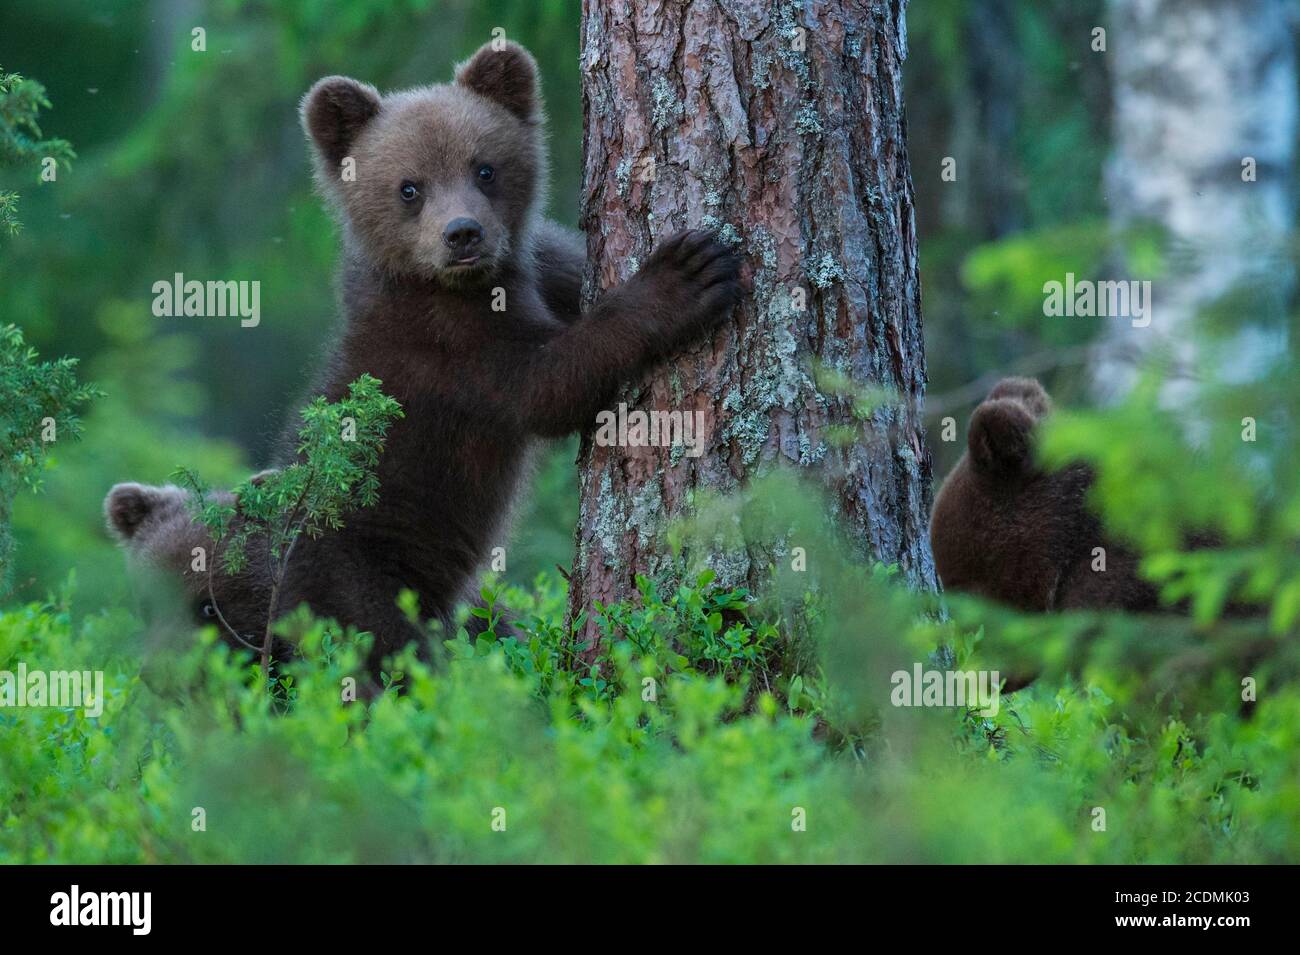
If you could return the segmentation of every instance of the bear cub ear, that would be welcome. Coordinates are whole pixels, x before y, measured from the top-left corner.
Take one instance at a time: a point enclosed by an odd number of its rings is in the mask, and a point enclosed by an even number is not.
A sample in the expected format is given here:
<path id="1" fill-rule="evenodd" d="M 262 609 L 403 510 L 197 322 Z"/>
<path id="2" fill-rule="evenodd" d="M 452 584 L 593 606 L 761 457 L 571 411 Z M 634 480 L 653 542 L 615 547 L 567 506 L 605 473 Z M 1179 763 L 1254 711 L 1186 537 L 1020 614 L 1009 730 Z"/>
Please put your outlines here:
<path id="1" fill-rule="evenodd" d="M 123 541 L 131 540 L 150 516 L 161 511 L 165 506 L 184 505 L 185 492 L 174 486 L 157 487 L 131 483 L 122 483 L 114 486 L 104 500 L 104 511 L 109 530 Z"/>
<path id="2" fill-rule="evenodd" d="M 303 127 L 323 157 L 332 164 L 336 164 L 346 157 L 360 131 L 380 110 L 380 95 L 374 87 L 343 76 L 329 76 L 316 82 L 303 99 L 300 110 Z"/>
<path id="3" fill-rule="evenodd" d="M 508 41 L 498 50 L 494 49 L 492 43 L 486 44 L 456 70 L 456 83 L 497 103 L 525 122 L 531 124 L 539 119 L 538 70 L 535 60 L 522 46 Z"/>
<path id="4" fill-rule="evenodd" d="M 1032 464 L 1032 433 L 1035 425 L 1051 411 L 1050 397 L 1036 380 L 1024 378 L 1008 378 L 999 382 L 972 415 L 968 430 L 968 450 L 976 469 L 987 474 L 1008 477 L 1027 470 Z"/>
<path id="5" fill-rule="evenodd" d="M 1032 378 L 1010 377 L 1001 380 L 991 391 L 986 400 L 1006 398 L 1018 401 L 1037 419 L 1045 417 L 1051 410 L 1051 401 L 1046 391 L 1038 381 Z"/>

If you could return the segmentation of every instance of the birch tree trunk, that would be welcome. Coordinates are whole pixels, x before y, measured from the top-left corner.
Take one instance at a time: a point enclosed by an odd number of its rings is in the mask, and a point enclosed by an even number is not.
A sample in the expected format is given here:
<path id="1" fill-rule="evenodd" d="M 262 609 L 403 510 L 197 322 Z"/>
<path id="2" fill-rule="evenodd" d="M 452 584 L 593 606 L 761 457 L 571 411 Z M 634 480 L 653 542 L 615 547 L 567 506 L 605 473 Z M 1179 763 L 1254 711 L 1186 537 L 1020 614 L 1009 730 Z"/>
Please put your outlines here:
<path id="1" fill-rule="evenodd" d="M 1137 363 L 1153 349 L 1167 349 L 1174 361 L 1175 379 L 1166 384 L 1161 403 L 1177 409 L 1193 391 L 1197 374 L 1207 363 L 1227 381 L 1249 381 L 1286 355 L 1285 314 L 1293 284 L 1287 243 L 1293 220 L 1292 186 L 1297 129 L 1297 85 L 1293 7 L 1284 0 L 1111 0 L 1108 61 L 1112 73 L 1115 146 L 1106 177 L 1112 222 L 1120 231 L 1143 221 L 1158 225 L 1166 238 L 1167 273 L 1153 283 L 1151 326 L 1136 328 L 1125 319 L 1113 320 L 1092 376 L 1100 399 L 1120 398 L 1133 385 Z M 1197 316 L 1230 293 L 1249 292 L 1237 302 L 1237 334 L 1208 356 L 1204 337 L 1193 334 L 1190 326 Z"/>
<path id="2" fill-rule="evenodd" d="M 692 458 L 678 448 L 601 446 L 587 434 L 579 454 L 581 501 L 570 613 L 635 594 L 634 578 L 672 573 L 665 529 L 701 488 L 732 493 L 765 468 L 783 464 L 817 474 L 829 493 L 837 519 L 863 556 L 895 564 L 919 587 L 936 586 L 927 533 L 931 472 L 919 421 L 925 376 L 912 187 L 906 149 L 900 70 L 905 52 L 904 0 L 808 0 L 799 4 L 761 0 L 584 0 L 581 64 L 585 110 L 583 222 L 588 244 L 588 293 L 624 281 L 658 241 L 684 227 L 715 227 L 742 252 L 747 290 L 737 316 L 709 339 L 624 391 L 629 410 L 703 411 L 704 453 Z M 815 363 L 864 386 L 886 386 L 901 398 L 860 422 L 852 415 L 852 401 L 818 388 Z M 702 555 L 723 584 L 761 584 L 766 558 L 752 552 Z M 838 447 L 827 433 L 836 426 L 857 428 L 857 442 Z"/>

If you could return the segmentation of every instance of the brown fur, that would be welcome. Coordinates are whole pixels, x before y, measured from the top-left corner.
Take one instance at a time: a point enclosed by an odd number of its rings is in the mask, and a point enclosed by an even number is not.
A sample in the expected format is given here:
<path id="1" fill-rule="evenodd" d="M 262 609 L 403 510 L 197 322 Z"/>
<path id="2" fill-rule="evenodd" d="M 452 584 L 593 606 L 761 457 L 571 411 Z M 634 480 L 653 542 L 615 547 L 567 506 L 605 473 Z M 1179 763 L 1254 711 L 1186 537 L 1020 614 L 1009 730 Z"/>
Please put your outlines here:
<path id="1" fill-rule="evenodd" d="M 1051 401 L 1037 380 L 1010 377 L 997 384 L 970 418 L 967 450 L 939 491 L 932 511 L 930 538 L 938 572 L 945 589 L 972 592 L 1030 612 L 1077 608 L 1111 608 L 1139 612 L 1157 608 L 1155 588 L 1137 576 L 1137 556 L 1103 535 L 1100 523 L 1085 501 L 1093 477 L 1087 467 L 1078 463 L 1052 473 L 1039 468 L 1032 457 L 1035 426 L 1051 412 Z M 1093 547 L 1105 547 L 1107 571 L 1093 571 Z"/>
<path id="2" fill-rule="evenodd" d="M 535 441 L 588 428 L 619 385 L 727 317 L 739 293 L 735 257 L 705 232 L 680 233 L 655 250 L 637 275 L 580 313 L 581 241 L 537 217 L 547 168 L 535 63 L 524 49 L 510 43 L 499 53 L 486 46 L 457 71 L 458 82 L 380 96 L 373 88 L 338 76 L 319 81 L 304 99 L 301 117 L 315 148 L 317 180 L 337 212 L 343 231 L 342 296 L 347 322 L 314 391 L 336 401 L 362 372 L 372 374 L 401 403 L 406 416 L 392 427 L 379 465 L 379 504 L 349 516 L 342 531 L 299 543 L 286 576 L 283 610 L 305 601 L 315 612 L 373 631 L 377 638 L 371 665 L 417 635 L 393 603 L 402 587 L 417 591 L 425 617 L 447 621 L 494 544 L 503 543 L 504 525 Z M 194 536 L 169 520 L 151 534 L 128 534 L 114 516 L 125 513 L 114 489 L 107 504 L 110 523 L 137 551 L 171 547 L 170 538 Z M 482 230 L 472 263 L 443 239 L 450 222 L 472 218 Z M 294 427 L 286 439 L 280 463 L 292 459 Z M 419 197 L 410 202 L 399 195 L 404 183 L 415 185 Z M 346 160 L 355 161 L 355 181 L 339 176 Z M 505 311 L 491 308 L 497 289 L 505 291 Z M 489 163 L 496 173 L 489 183 L 477 175 Z"/>

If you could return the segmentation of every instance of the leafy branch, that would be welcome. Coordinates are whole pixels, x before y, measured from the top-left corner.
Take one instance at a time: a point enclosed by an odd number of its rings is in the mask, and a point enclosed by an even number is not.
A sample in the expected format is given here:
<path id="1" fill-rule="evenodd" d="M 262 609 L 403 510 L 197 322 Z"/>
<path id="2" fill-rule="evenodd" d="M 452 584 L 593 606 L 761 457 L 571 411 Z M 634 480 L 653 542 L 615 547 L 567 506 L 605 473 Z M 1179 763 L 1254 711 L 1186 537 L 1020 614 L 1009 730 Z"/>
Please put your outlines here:
<path id="1" fill-rule="evenodd" d="M 0 72 L 0 166 L 19 166 L 35 161 L 50 159 L 68 169 L 75 153 L 68 141 L 58 138 L 45 139 L 37 120 L 40 110 L 52 108 L 42 83 L 19 75 Z M 18 195 L 12 192 L 0 191 L 0 229 L 14 235 L 20 231 L 21 225 L 16 216 Z"/>
<path id="2" fill-rule="evenodd" d="M 0 404 L 0 591 L 7 581 L 13 544 L 10 532 L 10 514 L 13 497 L 22 487 L 39 492 L 41 485 L 41 475 L 49 446 L 63 437 L 78 438 L 82 432 L 79 407 L 102 394 L 94 385 L 78 383 L 75 372 L 77 361 L 74 357 L 41 362 L 36 351 L 27 344 L 20 329 L 13 325 L 1 325 L 0 330 L 0 394 L 5 398 Z"/>
<path id="3" fill-rule="evenodd" d="M 268 675 L 274 623 L 287 570 L 296 546 L 303 535 L 314 538 L 343 527 L 346 515 L 377 503 L 379 487 L 377 467 L 390 425 L 404 415 L 398 402 L 382 392 L 380 381 L 365 373 L 350 385 L 347 396 L 334 403 L 319 395 L 303 411 L 295 462 L 281 469 L 261 472 L 234 488 L 234 500 L 214 499 L 192 470 L 181 468 L 174 478 L 193 492 L 192 505 L 196 519 L 207 527 L 215 542 L 224 545 L 220 565 L 227 573 L 239 573 L 249 565 L 251 544 L 264 549 L 270 593 L 261 657 L 263 676 Z"/>

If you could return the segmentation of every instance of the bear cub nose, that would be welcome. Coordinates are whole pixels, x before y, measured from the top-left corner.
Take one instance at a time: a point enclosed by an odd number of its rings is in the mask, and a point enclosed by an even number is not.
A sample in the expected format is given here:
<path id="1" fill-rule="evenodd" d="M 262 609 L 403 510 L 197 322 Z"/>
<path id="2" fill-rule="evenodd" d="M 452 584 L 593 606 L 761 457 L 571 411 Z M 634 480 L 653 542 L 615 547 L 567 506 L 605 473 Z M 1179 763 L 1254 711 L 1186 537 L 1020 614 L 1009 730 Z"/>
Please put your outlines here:
<path id="1" fill-rule="evenodd" d="M 483 235 L 481 225 L 473 219 L 462 217 L 454 219 L 448 223 L 443 232 L 443 241 L 457 256 L 462 258 L 470 254 L 482 241 Z"/>

